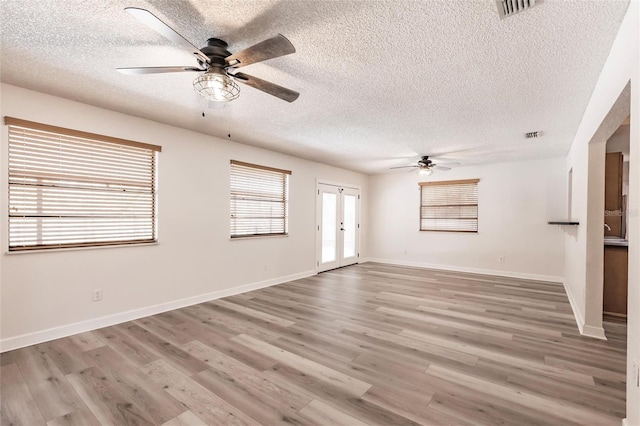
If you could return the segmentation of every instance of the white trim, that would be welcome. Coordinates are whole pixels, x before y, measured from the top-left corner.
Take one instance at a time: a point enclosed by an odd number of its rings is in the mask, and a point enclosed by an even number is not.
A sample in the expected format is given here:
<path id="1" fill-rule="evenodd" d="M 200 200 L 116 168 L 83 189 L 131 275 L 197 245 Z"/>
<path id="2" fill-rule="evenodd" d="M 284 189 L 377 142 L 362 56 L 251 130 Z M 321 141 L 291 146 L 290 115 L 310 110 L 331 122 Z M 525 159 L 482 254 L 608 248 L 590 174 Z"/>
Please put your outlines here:
<path id="1" fill-rule="evenodd" d="M 623 418 L 625 419 L 622 419 L 622 426 L 631 426 L 630 423 L 629 424 L 627 418 Z"/>
<path id="2" fill-rule="evenodd" d="M 594 338 L 602 340 L 607 340 L 603 327 L 599 327 L 588 325 L 585 324 L 583 328 L 582 335 L 588 337 Z"/>
<path id="3" fill-rule="evenodd" d="M 583 336 L 594 338 L 602 340 L 607 340 L 603 327 L 597 327 L 585 324 L 585 321 L 579 309 L 574 296 L 569 287 L 564 281 L 564 287 L 572 309 L 580 334 Z"/>
<path id="4" fill-rule="evenodd" d="M 354 189 L 361 191 L 361 187 L 360 185 L 348 184 L 317 178 L 316 181 L 316 190 L 319 184 L 322 184 L 332 186 L 349 188 Z"/>
<path id="5" fill-rule="evenodd" d="M 362 221 L 361 186 L 359 185 L 345 184 L 327 180 L 316 178 L 315 196 L 316 198 L 316 222 L 315 239 L 316 259 L 315 272 L 319 273 L 346 266 L 362 263 L 360 255 L 362 248 L 361 241 L 362 229 L 361 225 Z M 323 267 L 322 262 L 322 241 L 321 230 L 322 210 L 322 202 L 319 197 L 320 193 L 320 185 L 353 190 L 357 192 L 357 204 L 356 208 L 357 214 L 357 223 L 356 238 L 357 242 L 356 251 L 356 260 L 352 263 L 341 265 L 342 255 L 338 256 L 337 252 L 336 260 L 329 263 L 336 264 L 328 267 Z M 339 191 L 338 199 L 342 201 L 342 190 Z"/>
<path id="6" fill-rule="evenodd" d="M 551 282 L 561 284 L 564 282 L 563 277 L 546 275 L 534 274 L 506 271 L 494 270 L 479 268 L 473 268 L 450 265 L 432 264 L 423 262 L 403 261 L 375 258 L 367 258 L 367 261 L 402 266 L 414 267 L 439 270 L 488 275 L 531 280 Z"/>
<path id="7" fill-rule="evenodd" d="M 573 295 L 570 288 L 565 281 L 564 283 L 564 288 L 570 303 L 580 334 L 583 335 L 584 331 L 583 332 L 584 326 L 584 320 Z"/>
<path id="8" fill-rule="evenodd" d="M 315 269 L 290 275 L 216 291 L 165 303 L 150 306 L 65 325 L 25 334 L 0 340 L 0 353 L 68 336 L 130 321 L 141 318 L 197 304 L 264 288 L 316 275 Z"/>

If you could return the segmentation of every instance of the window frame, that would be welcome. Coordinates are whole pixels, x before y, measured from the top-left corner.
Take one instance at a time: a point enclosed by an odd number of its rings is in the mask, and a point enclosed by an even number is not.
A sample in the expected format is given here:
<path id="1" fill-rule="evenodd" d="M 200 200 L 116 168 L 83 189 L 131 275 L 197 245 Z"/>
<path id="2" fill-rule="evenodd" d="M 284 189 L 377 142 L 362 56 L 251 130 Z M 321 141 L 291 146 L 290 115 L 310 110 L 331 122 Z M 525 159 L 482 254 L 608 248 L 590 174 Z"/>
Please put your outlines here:
<path id="1" fill-rule="evenodd" d="M 246 162 L 230 159 L 229 210 L 230 214 L 229 218 L 230 222 L 229 234 L 231 240 L 239 240 L 251 238 L 285 237 L 289 235 L 289 198 L 290 176 L 292 172 L 288 170 Z M 244 188 L 238 187 L 234 188 L 234 167 L 238 168 L 236 171 L 239 175 L 243 169 L 245 174 L 251 174 L 253 170 L 256 174 L 251 178 L 256 179 L 261 175 L 265 176 L 272 173 L 279 178 L 283 178 L 282 189 L 282 194 L 277 198 L 282 200 L 282 217 L 274 216 L 263 217 L 262 219 L 279 221 L 282 220 L 282 224 L 281 228 L 284 232 L 268 232 L 250 233 L 242 231 L 242 227 L 237 224 L 238 216 L 237 201 L 249 201 L 248 194 L 234 196 L 234 191 L 238 192 L 242 192 Z M 261 193 L 262 201 L 279 203 L 280 201 L 269 195 L 266 190 Z M 260 196 L 250 201 L 260 201 Z M 247 217 L 246 219 L 256 219 L 256 217 Z"/>
<path id="2" fill-rule="evenodd" d="M 162 150 L 161 146 L 76 130 L 5 116 L 3 121 L 8 128 L 8 147 L 7 188 L 8 192 L 7 219 L 7 253 L 18 253 L 54 250 L 144 245 L 158 243 L 158 201 L 158 153 Z M 148 201 L 144 204 L 142 216 L 130 214 L 110 217 L 100 216 L 98 209 L 117 209 L 137 200 L 125 197 L 119 197 L 110 185 L 122 187 L 123 195 L 133 183 L 124 183 L 127 179 L 119 179 L 115 172 L 101 176 L 87 172 L 78 177 L 76 168 L 85 166 L 78 157 L 91 155 L 91 149 L 105 151 L 105 156 L 96 156 L 96 163 L 112 164 L 114 160 L 105 160 L 120 150 L 120 155 L 135 152 L 138 157 L 149 156 L 147 161 L 149 173 L 134 184 Z M 46 195 L 52 199 L 50 216 L 26 211 L 22 214 L 11 213 L 12 203 L 12 187 L 16 192 L 16 204 L 28 207 L 19 198 L 20 193 L 32 185 L 26 183 L 29 179 L 50 180 L 46 185 L 37 184 L 41 189 L 36 191 L 36 202 L 40 204 Z M 115 226 L 122 226 L 116 219 L 130 222 L 141 217 L 150 223 L 148 234 L 151 238 L 143 238 L 134 231 L 120 234 L 122 239 L 110 239 L 105 232 L 96 234 L 91 222 L 92 215 L 96 218 L 104 218 L 103 226 L 110 222 Z M 47 242 L 41 228 L 47 218 L 70 221 L 65 226 L 74 231 L 84 228 L 83 232 L 77 234 L 76 242 L 64 242 L 73 235 L 69 232 Z M 18 226 L 19 218 L 35 220 L 37 235 L 30 241 L 14 241 L 11 234 L 12 226 Z M 56 170 L 46 177 L 39 177 L 36 169 L 20 171 L 20 167 L 12 168 L 11 163 L 12 159 L 18 163 L 35 160 L 42 161 L 43 167 L 58 166 Z M 55 197 L 56 193 L 74 194 L 76 198 L 82 195 L 77 205 L 70 206 L 86 209 L 86 216 L 81 217 L 65 211 L 64 205 L 72 200 L 63 196 Z M 20 142 L 11 139 L 22 130 L 26 135 L 35 137 L 36 144 L 45 144 L 43 148 L 19 147 Z M 76 149 L 76 153 L 68 156 L 60 152 L 50 154 L 57 143 Z M 81 182 L 92 181 L 106 185 L 82 189 Z M 106 197 L 109 201 L 102 201 L 101 208 L 90 201 L 92 197 Z M 23 148 L 23 154 L 12 154 L 12 150 Z M 42 149 L 50 151 L 41 153 Z"/>
<path id="3" fill-rule="evenodd" d="M 419 182 L 420 199 L 419 208 L 419 231 L 424 232 L 443 232 L 466 233 L 478 233 L 479 225 L 479 193 L 478 184 L 481 179 L 465 179 L 463 180 L 437 181 L 423 182 Z M 423 220 L 428 219 L 435 219 L 423 216 L 423 211 L 425 207 L 464 207 L 475 206 L 475 217 L 456 217 L 434 218 L 445 220 L 475 220 L 475 229 L 437 229 L 437 227 L 429 228 L 423 228 Z M 424 204 L 425 188 L 437 186 L 461 186 L 471 184 L 475 185 L 475 203 L 467 203 L 463 204 L 460 202 L 456 204 L 445 204 L 430 206 Z"/>

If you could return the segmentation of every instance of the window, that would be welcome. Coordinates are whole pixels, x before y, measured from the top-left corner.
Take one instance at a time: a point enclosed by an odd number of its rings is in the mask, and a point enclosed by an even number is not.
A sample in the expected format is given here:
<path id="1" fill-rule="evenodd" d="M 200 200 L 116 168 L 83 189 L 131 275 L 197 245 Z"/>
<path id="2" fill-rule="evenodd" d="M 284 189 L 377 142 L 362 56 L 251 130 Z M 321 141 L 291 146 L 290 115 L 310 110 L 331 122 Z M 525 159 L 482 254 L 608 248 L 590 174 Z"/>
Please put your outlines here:
<path id="1" fill-rule="evenodd" d="M 30 122 L 5 116 L 5 122 L 9 127 L 9 249 L 11 251 L 156 242 L 156 156 L 162 147 Z"/>
<path id="2" fill-rule="evenodd" d="M 419 182 L 421 192 L 420 215 L 420 231 L 478 232 L 478 179 L 431 182 Z"/>
<path id="3" fill-rule="evenodd" d="M 291 172 L 289 171 L 231 160 L 230 187 L 230 224 L 232 238 L 272 235 L 287 235 L 288 231 L 288 179 Z"/>

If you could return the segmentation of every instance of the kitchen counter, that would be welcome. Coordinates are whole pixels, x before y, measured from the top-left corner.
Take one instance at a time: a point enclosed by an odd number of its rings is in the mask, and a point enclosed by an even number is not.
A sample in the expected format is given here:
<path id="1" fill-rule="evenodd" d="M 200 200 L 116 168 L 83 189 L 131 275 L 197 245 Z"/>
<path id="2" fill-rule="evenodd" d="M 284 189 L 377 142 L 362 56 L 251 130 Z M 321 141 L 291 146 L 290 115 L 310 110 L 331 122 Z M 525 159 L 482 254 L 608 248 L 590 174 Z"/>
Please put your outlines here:
<path id="1" fill-rule="evenodd" d="M 609 246 L 628 247 L 628 240 L 622 238 L 614 237 L 605 237 L 604 240 L 604 246 Z"/>

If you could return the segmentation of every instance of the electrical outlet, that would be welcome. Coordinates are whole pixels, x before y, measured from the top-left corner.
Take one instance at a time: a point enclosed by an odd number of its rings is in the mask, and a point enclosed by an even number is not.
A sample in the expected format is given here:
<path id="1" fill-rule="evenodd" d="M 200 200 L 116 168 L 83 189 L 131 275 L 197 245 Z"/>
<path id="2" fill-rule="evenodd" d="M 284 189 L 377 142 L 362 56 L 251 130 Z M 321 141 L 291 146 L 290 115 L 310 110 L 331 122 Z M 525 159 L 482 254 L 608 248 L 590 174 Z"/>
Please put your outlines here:
<path id="1" fill-rule="evenodd" d="M 499 256 L 498 259 L 499 263 L 504 263 L 505 261 L 505 256 L 503 255 Z"/>
<path id="2" fill-rule="evenodd" d="M 102 289 L 94 289 L 92 293 L 92 299 L 94 302 L 101 301 L 103 298 L 103 294 Z"/>
<path id="3" fill-rule="evenodd" d="M 640 387 L 640 367 L 639 367 L 637 358 L 633 358 L 633 371 L 634 379 L 636 386 L 636 387 Z"/>
<path id="4" fill-rule="evenodd" d="M 264 265 L 263 266 L 263 270 L 266 271 L 268 270 L 268 265 L 266 264 Z"/>

